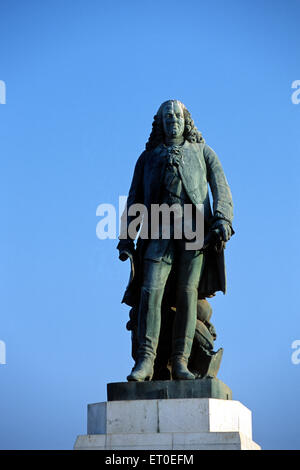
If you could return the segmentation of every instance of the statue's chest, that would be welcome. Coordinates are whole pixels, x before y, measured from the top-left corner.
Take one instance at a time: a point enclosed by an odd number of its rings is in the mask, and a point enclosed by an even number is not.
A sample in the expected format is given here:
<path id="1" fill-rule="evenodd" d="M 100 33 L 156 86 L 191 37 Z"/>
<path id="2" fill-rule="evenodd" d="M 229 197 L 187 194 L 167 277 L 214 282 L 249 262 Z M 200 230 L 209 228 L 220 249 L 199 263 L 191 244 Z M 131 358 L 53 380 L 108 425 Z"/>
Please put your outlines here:
<path id="1" fill-rule="evenodd" d="M 206 173 L 206 169 L 202 149 L 198 144 L 185 144 L 182 148 L 182 157 L 180 160 L 178 167 L 178 174 L 185 185 L 193 189 L 199 184 L 199 178 Z M 168 163 L 167 154 L 163 149 L 157 149 L 150 153 L 145 163 L 144 172 L 144 184 L 149 187 L 154 188 L 159 186 L 163 183 Z"/>

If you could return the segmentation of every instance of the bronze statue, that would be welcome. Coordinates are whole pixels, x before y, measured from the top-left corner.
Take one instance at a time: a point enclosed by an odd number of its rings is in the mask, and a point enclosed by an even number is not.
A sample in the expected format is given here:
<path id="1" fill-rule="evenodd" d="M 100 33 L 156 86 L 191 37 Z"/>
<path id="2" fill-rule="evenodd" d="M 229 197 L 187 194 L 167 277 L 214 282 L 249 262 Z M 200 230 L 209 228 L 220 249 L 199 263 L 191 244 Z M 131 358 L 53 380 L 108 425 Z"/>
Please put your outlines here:
<path id="1" fill-rule="evenodd" d="M 208 376 L 216 376 L 222 355 L 222 348 L 215 354 L 213 346 L 216 335 L 213 326 L 210 322 L 211 308 L 206 299 L 213 296 L 218 291 L 226 292 L 226 280 L 224 258 L 224 246 L 234 232 L 232 228 L 233 208 L 231 193 L 219 159 L 213 150 L 208 146 L 195 126 L 190 114 L 184 105 L 178 100 L 170 100 L 163 103 L 154 117 L 151 133 L 145 150 L 137 160 L 125 210 L 118 247 L 120 260 L 124 261 L 129 257 L 131 261 L 131 277 L 122 301 L 132 307 L 127 328 L 132 331 L 132 355 L 136 363 L 127 379 L 131 381 L 157 380 L 162 379 L 188 380 Z M 187 249 L 187 236 L 176 237 L 174 219 L 168 237 L 164 237 L 161 220 L 157 225 L 156 236 L 149 237 L 149 227 L 154 225 L 151 207 L 164 205 L 182 208 L 183 222 L 196 229 L 197 211 L 202 204 L 204 217 L 204 244 Z M 143 205 L 145 209 L 144 220 L 137 228 L 146 227 L 146 233 L 141 231 L 135 247 L 133 239 L 128 234 L 128 229 L 134 218 L 129 211 L 136 204 Z M 187 218 L 183 208 L 189 204 L 193 209 Z M 208 183 L 213 197 L 213 212 L 210 205 Z"/>

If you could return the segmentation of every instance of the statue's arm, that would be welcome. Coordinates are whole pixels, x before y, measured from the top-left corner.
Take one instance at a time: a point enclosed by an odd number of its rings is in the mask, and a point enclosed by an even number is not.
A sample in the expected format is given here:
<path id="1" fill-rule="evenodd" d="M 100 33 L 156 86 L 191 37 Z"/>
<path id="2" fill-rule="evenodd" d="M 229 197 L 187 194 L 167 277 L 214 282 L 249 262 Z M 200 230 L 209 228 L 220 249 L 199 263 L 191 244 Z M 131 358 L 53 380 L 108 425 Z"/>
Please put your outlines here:
<path id="1" fill-rule="evenodd" d="M 126 205 L 123 213 L 121 217 L 121 226 L 119 240 L 117 247 L 120 253 L 120 259 L 123 260 L 127 259 L 128 255 L 132 254 L 134 250 L 134 242 L 128 235 L 128 227 L 131 221 L 134 217 L 128 215 L 128 211 L 130 207 L 134 204 L 143 203 L 143 178 L 144 162 L 145 152 L 143 152 L 138 159 L 136 163 L 132 180 L 128 196 Z"/>
<path id="2" fill-rule="evenodd" d="M 220 161 L 217 155 L 209 146 L 205 144 L 203 151 L 207 169 L 207 177 L 211 190 L 213 198 L 213 227 L 221 227 L 228 233 L 223 238 L 229 239 L 234 232 L 232 228 L 233 214 L 233 204 L 231 192 L 224 172 Z"/>

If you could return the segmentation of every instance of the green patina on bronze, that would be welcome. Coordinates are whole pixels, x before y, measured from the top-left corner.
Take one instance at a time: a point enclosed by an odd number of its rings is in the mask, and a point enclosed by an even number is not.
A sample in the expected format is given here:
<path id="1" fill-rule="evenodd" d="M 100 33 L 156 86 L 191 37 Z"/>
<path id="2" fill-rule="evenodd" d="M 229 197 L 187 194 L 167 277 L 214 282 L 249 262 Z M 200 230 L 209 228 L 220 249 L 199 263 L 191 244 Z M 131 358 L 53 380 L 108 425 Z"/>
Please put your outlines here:
<path id="1" fill-rule="evenodd" d="M 224 246 L 234 232 L 232 228 L 233 210 L 232 196 L 222 166 L 216 154 L 205 142 L 201 134 L 196 128 L 190 114 L 180 101 L 170 100 L 161 105 L 154 119 L 151 133 L 145 149 L 136 164 L 125 211 L 122 219 L 126 220 L 125 233 L 134 218 L 127 213 L 132 204 L 144 204 L 151 215 L 151 205 L 164 203 L 170 206 L 175 202 L 182 206 L 187 203 L 204 206 L 204 247 L 200 250 L 186 250 L 184 240 L 166 239 L 151 240 L 139 237 L 135 246 L 133 240 L 124 237 L 124 223 L 118 246 L 120 260 L 125 261 L 129 256 L 131 263 L 130 280 L 122 301 L 132 307 L 127 327 L 132 333 L 132 354 L 135 365 L 127 380 L 132 381 L 159 380 L 192 380 L 196 378 L 216 377 L 221 361 L 223 350 L 214 351 L 215 329 L 210 321 L 212 310 L 206 298 L 214 296 L 217 291 L 226 292 L 226 278 L 224 258 Z M 213 204 L 211 209 L 208 186 L 212 190 Z M 148 220 L 149 228 L 152 221 Z"/>

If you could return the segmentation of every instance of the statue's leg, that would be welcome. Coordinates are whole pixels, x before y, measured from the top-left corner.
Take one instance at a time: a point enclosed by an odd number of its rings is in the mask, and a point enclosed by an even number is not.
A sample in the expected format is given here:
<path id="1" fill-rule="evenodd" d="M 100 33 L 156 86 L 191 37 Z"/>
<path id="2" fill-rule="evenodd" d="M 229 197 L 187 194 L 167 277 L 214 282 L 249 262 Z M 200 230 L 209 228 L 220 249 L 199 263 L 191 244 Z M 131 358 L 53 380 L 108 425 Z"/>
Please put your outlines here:
<path id="1" fill-rule="evenodd" d="M 195 333 L 197 314 L 198 287 L 203 265 L 203 254 L 190 250 L 182 250 L 179 254 L 178 265 L 176 307 L 176 312 L 173 330 L 172 355 L 171 361 L 172 363 L 172 379 L 185 380 L 194 379 L 195 377 L 187 368 L 189 358 L 191 351 Z"/>
<path id="2" fill-rule="evenodd" d="M 138 340 L 139 344 L 138 353 L 138 359 L 131 373 L 127 378 L 130 381 L 138 381 L 151 380 L 153 373 L 154 364 L 160 331 L 161 321 L 161 307 L 165 286 L 171 269 L 171 265 L 163 261 L 157 262 L 149 260 L 144 260 L 144 275 L 139 308 L 138 323 Z"/>

